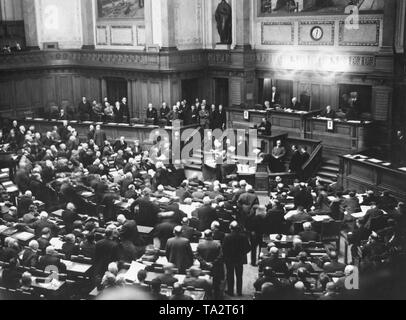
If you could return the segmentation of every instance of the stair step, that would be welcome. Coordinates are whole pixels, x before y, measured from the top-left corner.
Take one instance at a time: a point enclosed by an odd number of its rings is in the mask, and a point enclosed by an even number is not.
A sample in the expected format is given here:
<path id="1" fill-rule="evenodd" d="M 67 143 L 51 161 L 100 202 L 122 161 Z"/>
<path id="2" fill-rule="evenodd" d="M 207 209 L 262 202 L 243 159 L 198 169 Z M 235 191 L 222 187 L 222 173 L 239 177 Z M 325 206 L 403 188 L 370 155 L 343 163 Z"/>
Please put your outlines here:
<path id="1" fill-rule="evenodd" d="M 337 167 L 339 167 L 339 162 L 334 160 L 326 159 L 324 159 L 323 162 L 323 164 L 329 165 Z"/>
<path id="2" fill-rule="evenodd" d="M 336 174 L 329 172 L 321 170 L 321 171 L 318 172 L 318 175 L 322 177 L 326 177 L 332 179 L 337 179 L 338 175 L 339 174 Z"/>
<path id="3" fill-rule="evenodd" d="M 337 181 L 335 181 L 328 179 L 327 179 L 320 177 L 320 181 L 328 184 L 332 184 L 336 182 Z"/>
<path id="4" fill-rule="evenodd" d="M 334 172 L 338 174 L 339 173 L 339 169 L 340 168 L 329 165 L 323 165 L 320 170 L 323 171 L 330 171 Z"/>
<path id="5" fill-rule="evenodd" d="M 189 165 L 185 165 L 185 169 L 194 170 L 201 171 L 202 168 L 201 165 L 191 164 L 187 164 Z"/>

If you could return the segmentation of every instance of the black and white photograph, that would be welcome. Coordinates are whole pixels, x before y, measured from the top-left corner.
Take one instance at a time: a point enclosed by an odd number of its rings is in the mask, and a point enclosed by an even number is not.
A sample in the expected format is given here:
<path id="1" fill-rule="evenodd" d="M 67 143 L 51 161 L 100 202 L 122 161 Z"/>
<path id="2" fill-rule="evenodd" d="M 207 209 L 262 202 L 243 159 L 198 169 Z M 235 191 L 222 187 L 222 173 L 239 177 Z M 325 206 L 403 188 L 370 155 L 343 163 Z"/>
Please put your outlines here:
<path id="1" fill-rule="evenodd" d="M 0 301 L 159 301 L 144 308 L 154 318 L 248 317 L 254 309 L 260 310 L 261 301 L 406 300 L 406 0 L 292 0 L 0 0 Z"/>

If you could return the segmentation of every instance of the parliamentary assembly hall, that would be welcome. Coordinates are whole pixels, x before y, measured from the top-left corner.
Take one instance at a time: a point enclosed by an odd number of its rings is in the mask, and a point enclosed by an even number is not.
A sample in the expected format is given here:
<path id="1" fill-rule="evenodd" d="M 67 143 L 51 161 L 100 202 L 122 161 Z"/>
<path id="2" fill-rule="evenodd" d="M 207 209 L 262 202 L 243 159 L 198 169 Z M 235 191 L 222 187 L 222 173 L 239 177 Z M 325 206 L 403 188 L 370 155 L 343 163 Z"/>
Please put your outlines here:
<path id="1" fill-rule="evenodd" d="M 0 300 L 121 300 L 228 301 L 234 304 L 271 300 L 406 300 L 406 0 L 0 0 Z"/>

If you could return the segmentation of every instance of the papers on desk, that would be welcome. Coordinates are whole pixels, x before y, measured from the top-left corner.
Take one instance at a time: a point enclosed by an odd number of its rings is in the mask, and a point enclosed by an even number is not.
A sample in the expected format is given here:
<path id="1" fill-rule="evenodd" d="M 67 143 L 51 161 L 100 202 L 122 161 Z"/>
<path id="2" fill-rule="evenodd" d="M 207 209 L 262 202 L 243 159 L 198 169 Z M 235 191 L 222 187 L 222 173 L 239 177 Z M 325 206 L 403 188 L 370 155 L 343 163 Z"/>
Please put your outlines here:
<path id="1" fill-rule="evenodd" d="M 67 271 L 83 274 L 84 274 L 89 271 L 89 269 L 93 266 L 87 264 L 79 263 L 61 259 L 61 262 L 65 264 L 67 268 Z"/>
<path id="2" fill-rule="evenodd" d="M 0 234 L 2 234 L 6 229 L 7 231 L 8 227 L 4 225 L 0 225 Z"/>
<path id="3" fill-rule="evenodd" d="M 193 252 L 197 252 L 197 249 L 199 244 L 197 243 L 192 243 L 190 244 Z"/>
<path id="4" fill-rule="evenodd" d="M 313 219 L 316 222 L 320 222 L 327 221 L 333 219 L 330 216 L 326 215 L 316 215 L 318 216 L 314 216 Z"/>
<path id="5" fill-rule="evenodd" d="M 168 264 L 168 261 L 166 257 L 165 256 L 161 256 L 156 260 L 155 264 L 162 265 L 163 265 L 163 266 Z"/>
<path id="6" fill-rule="evenodd" d="M 18 187 L 14 186 L 10 186 L 12 187 L 6 188 L 6 192 L 9 193 L 13 193 L 18 191 Z"/>
<path id="7" fill-rule="evenodd" d="M 50 214 L 57 217 L 62 217 L 63 211 L 65 210 L 61 209 L 56 211 L 55 211 Z"/>
<path id="8" fill-rule="evenodd" d="M 237 166 L 238 170 L 238 174 L 255 174 L 257 169 L 257 167 L 256 166 L 250 167 L 249 165 L 245 165 L 239 164 Z"/>
<path id="9" fill-rule="evenodd" d="M 179 284 L 183 284 L 185 280 L 186 276 L 187 275 L 176 274 L 178 275 L 174 275 L 174 278 L 178 279 Z"/>
<path id="10" fill-rule="evenodd" d="M 35 237 L 35 235 L 31 233 L 27 232 L 22 232 L 14 235 L 11 237 L 19 241 L 26 242 L 27 242 Z"/>
<path id="11" fill-rule="evenodd" d="M 50 244 L 57 250 L 61 250 L 64 243 L 63 241 L 58 238 L 53 238 L 50 240 Z"/>
<path id="12" fill-rule="evenodd" d="M 146 266 L 146 265 L 139 263 L 140 262 L 133 261 L 129 269 L 125 275 L 125 279 L 131 282 L 138 283 L 139 283 L 138 278 L 137 276 L 139 271 L 144 270 L 145 270 Z"/>
<path id="13" fill-rule="evenodd" d="M 379 164 L 383 162 L 383 161 L 376 159 L 369 159 L 367 160 L 373 163 L 378 164 Z"/>
<path id="14" fill-rule="evenodd" d="M 82 192 L 81 195 L 83 197 L 88 198 L 94 195 L 92 194 L 94 193 L 90 192 L 85 191 L 87 192 Z"/>
<path id="15" fill-rule="evenodd" d="M 360 219 L 364 217 L 365 217 L 365 213 L 361 212 L 357 213 L 355 213 L 351 214 L 352 217 L 356 219 Z"/>
<path id="16" fill-rule="evenodd" d="M 400 171 L 402 171 L 406 172 L 406 167 L 402 167 L 404 168 L 399 168 Z"/>
<path id="17" fill-rule="evenodd" d="M 179 209 L 186 214 L 189 218 L 192 217 L 192 213 L 198 208 L 200 204 L 198 203 L 193 203 L 190 205 L 179 204 Z"/>
<path id="18" fill-rule="evenodd" d="M 382 163 L 382 166 L 387 166 L 385 167 L 391 166 L 391 163 L 387 162 L 388 163 Z"/>

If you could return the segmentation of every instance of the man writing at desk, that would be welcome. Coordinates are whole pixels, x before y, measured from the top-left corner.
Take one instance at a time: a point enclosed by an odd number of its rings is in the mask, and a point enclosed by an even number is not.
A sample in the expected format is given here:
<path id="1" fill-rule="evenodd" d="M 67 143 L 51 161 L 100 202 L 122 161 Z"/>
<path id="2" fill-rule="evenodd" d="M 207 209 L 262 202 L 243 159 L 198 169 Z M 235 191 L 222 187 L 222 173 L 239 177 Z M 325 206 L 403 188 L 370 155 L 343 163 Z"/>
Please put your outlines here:
<path id="1" fill-rule="evenodd" d="M 334 110 L 333 111 L 331 106 L 327 106 L 321 113 L 320 116 L 324 118 L 334 119 L 336 118 L 336 114 Z"/>
<path id="2" fill-rule="evenodd" d="M 276 146 L 273 148 L 272 153 L 273 160 L 272 163 L 272 171 L 275 172 L 283 172 L 285 171 L 285 167 L 283 161 L 284 158 L 286 154 L 286 149 L 282 145 L 282 141 L 278 139 Z"/>

